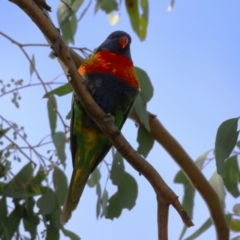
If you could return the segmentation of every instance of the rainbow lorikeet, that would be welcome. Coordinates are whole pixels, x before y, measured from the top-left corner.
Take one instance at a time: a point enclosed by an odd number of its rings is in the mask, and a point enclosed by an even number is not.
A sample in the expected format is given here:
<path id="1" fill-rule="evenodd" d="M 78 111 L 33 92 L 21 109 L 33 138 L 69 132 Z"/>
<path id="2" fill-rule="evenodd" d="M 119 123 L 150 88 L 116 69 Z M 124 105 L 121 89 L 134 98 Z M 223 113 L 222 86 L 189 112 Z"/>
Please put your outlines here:
<path id="1" fill-rule="evenodd" d="M 106 112 L 114 116 L 116 126 L 121 129 L 125 121 L 137 95 L 139 90 L 139 82 L 131 58 L 130 49 L 131 37 L 126 33 L 122 31 L 116 31 L 109 35 L 107 39 L 100 45 L 92 56 L 85 62 L 81 65 L 78 71 L 85 81 L 88 89 L 96 103 Z M 82 106 L 80 102 L 74 97 L 72 108 L 71 131 L 70 141 L 73 165 L 73 172 L 68 192 L 63 209 L 61 220 L 62 224 L 66 223 L 71 216 L 72 212 L 77 206 L 89 176 L 102 160 L 111 148 L 111 143 L 107 136 L 103 133 L 89 116 Z"/>

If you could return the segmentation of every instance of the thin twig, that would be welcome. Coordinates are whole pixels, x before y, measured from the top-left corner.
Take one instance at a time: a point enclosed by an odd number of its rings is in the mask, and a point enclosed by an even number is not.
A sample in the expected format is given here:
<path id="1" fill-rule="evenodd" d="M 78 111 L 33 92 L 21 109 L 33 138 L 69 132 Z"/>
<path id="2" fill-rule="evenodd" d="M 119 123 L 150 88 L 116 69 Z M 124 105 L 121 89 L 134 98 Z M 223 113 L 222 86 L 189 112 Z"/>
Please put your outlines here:
<path id="1" fill-rule="evenodd" d="M 29 62 L 42 86 L 43 87 L 45 92 L 47 93 L 48 91 L 46 85 L 45 85 L 43 80 L 38 72 L 36 68 L 33 64 L 30 57 L 27 52 L 26 52 L 24 48 L 24 44 L 22 44 L 18 42 L 9 36 L 4 33 L 0 31 L 0 35 L 1 35 L 10 41 L 14 44 L 18 46 L 21 50 Z M 66 126 L 65 122 L 63 118 L 59 112 L 58 109 L 55 108 L 57 114 L 61 122 L 64 127 L 65 135 L 67 134 L 66 130 Z M 54 101 L 50 97 L 50 101 L 53 106 L 54 108 L 55 106 Z"/>

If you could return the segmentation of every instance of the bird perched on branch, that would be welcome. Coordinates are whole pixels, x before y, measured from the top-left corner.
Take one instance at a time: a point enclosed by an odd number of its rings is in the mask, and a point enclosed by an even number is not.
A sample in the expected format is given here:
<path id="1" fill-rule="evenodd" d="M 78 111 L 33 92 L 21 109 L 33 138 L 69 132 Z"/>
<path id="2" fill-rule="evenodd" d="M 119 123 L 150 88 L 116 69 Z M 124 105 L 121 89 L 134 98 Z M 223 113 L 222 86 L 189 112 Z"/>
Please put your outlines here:
<path id="1" fill-rule="evenodd" d="M 137 95 L 139 90 L 139 83 L 131 57 L 130 50 L 131 38 L 126 32 L 120 31 L 115 31 L 109 35 L 105 41 L 100 45 L 92 56 L 85 62 L 81 65 L 78 71 L 85 81 L 88 89 L 96 103 L 106 112 L 114 116 L 116 126 L 121 129 L 125 121 Z M 103 159 L 108 152 L 112 145 L 108 137 L 104 134 L 90 117 L 75 96 L 72 104 L 71 135 L 70 139 L 73 167 L 73 171 L 69 188 L 66 198 L 61 217 L 62 224 L 65 224 L 71 216 L 72 212 L 77 206 L 89 176 Z"/>

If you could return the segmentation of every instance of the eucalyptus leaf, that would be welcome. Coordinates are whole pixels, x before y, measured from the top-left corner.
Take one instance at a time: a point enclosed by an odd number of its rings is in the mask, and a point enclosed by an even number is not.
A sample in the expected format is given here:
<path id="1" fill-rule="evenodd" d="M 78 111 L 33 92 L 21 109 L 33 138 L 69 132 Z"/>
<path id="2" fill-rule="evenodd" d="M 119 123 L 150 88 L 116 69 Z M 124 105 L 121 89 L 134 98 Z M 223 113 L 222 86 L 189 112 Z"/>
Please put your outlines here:
<path id="1" fill-rule="evenodd" d="M 148 20 L 148 15 L 149 9 L 148 4 L 148 0 L 140 0 L 142 1 L 134 0 L 127 0 L 125 1 L 127 12 L 129 16 L 132 27 L 135 33 L 139 36 L 140 40 L 144 40 L 146 36 L 147 32 Z M 139 9 L 140 9 L 142 13 L 141 15 Z"/>
<path id="2" fill-rule="evenodd" d="M 213 225 L 211 224 L 213 224 L 211 219 L 209 217 L 202 225 L 201 227 L 197 229 L 194 233 L 184 240 L 194 240 L 198 237 L 208 229 Z"/>
<path id="3" fill-rule="evenodd" d="M 122 208 L 126 208 L 130 210 L 133 208 L 136 203 L 136 201 L 138 193 L 138 188 L 136 180 L 128 173 L 126 171 L 118 187 L 119 198 L 120 204 Z"/>
<path id="4" fill-rule="evenodd" d="M 48 115 L 50 127 L 52 135 L 54 134 L 56 129 L 57 123 L 57 103 L 56 99 L 53 94 L 52 96 L 49 97 L 47 103 Z"/>
<path id="5" fill-rule="evenodd" d="M 108 219 L 112 219 L 113 220 L 114 218 L 118 218 L 121 214 L 122 210 L 122 208 L 119 197 L 119 193 L 117 192 L 109 198 L 107 208 L 107 215 L 104 216 Z"/>
<path id="6" fill-rule="evenodd" d="M 53 142 L 55 146 L 57 155 L 64 167 L 65 167 L 66 163 L 64 162 L 66 162 L 66 158 L 65 149 L 66 141 L 65 134 L 62 132 L 56 132 L 53 136 Z"/>
<path id="7" fill-rule="evenodd" d="M 63 233 L 66 237 L 68 237 L 72 240 L 80 240 L 81 238 L 77 235 L 71 231 L 68 230 L 64 228 L 61 229 Z"/>
<path id="8" fill-rule="evenodd" d="M 217 170 L 218 174 L 220 174 L 223 178 L 224 176 L 224 162 L 230 155 L 236 145 L 239 132 L 238 130 L 237 132 L 238 122 L 239 118 L 233 118 L 223 122 L 218 128 L 215 143 L 215 153 Z"/>
<path id="9" fill-rule="evenodd" d="M 101 201 L 102 205 L 102 212 L 101 217 L 108 215 L 107 214 L 107 209 L 108 197 L 108 193 L 106 189 L 105 189 L 103 193 Z"/>
<path id="10" fill-rule="evenodd" d="M 224 209 L 225 207 L 225 198 L 226 194 L 225 192 L 223 180 L 221 176 L 215 172 L 212 176 L 210 180 L 209 181 L 210 184 L 213 188 L 217 194 L 219 198 L 221 204 Z"/>
<path id="11" fill-rule="evenodd" d="M 100 183 L 98 182 L 96 186 L 97 201 L 96 210 L 96 214 L 97 220 L 100 215 L 101 211 L 101 198 L 102 194 L 101 187 Z"/>
<path id="12" fill-rule="evenodd" d="M 65 200 L 65 198 L 67 194 L 68 189 L 67 178 L 65 174 L 60 168 L 56 167 L 55 166 L 53 173 L 53 182 L 55 191 L 60 204 L 61 205 L 63 205 Z"/>
<path id="13" fill-rule="evenodd" d="M 95 13 L 100 9 L 101 9 L 107 13 L 109 13 L 113 11 L 118 9 L 118 2 L 117 4 L 116 0 L 97 0 L 96 3 L 95 9 Z"/>
<path id="14" fill-rule="evenodd" d="M 114 154 L 114 158 L 113 161 L 110 176 L 111 181 L 112 179 L 112 184 L 115 185 L 119 185 L 124 175 L 125 171 L 124 162 L 122 157 L 120 153 L 118 151 Z"/>
<path id="15" fill-rule="evenodd" d="M 38 199 L 37 203 L 38 209 L 39 207 L 39 212 L 42 214 L 50 214 L 54 211 L 55 205 L 55 194 L 53 192 L 49 192 L 49 193 L 44 194 Z"/>
<path id="16" fill-rule="evenodd" d="M 72 93 L 72 91 L 73 91 L 71 86 L 68 82 L 67 84 L 65 84 L 57 88 L 52 90 L 52 91 L 47 92 L 43 97 L 43 98 L 47 98 L 54 94 L 58 96 L 62 96 L 66 95 L 70 93 Z"/>
<path id="17" fill-rule="evenodd" d="M 153 147 L 154 144 L 154 140 L 151 135 L 144 127 L 140 126 L 139 125 L 138 132 L 137 141 L 139 145 L 137 151 L 138 153 L 142 155 L 146 158 L 150 151 Z"/>
<path id="18" fill-rule="evenodd" d="M 87 183 L 89 187 L 93 187 L 97 185 L 99 183 L 101 176 L 100 172 L 98 168 L 96 168 L 92 173 L 90 177 L 87 182 Z"/>
<path id="19" fill-rule="evenodd" d="M 13 239 L 14 234 L 18 231 L 19 225 L 20 225 L 21 217 L 18 216 L 17 211 L 17 205 L 14 210 L 9 214 L 7 221 L 7 226 L 9 237 L 9 239 Z"/>
<path id="20" fill-rule="evenodd" d="M 230 222 L 230 225 L 229 226 L 232 231 L 236 232 L 240 232 L 240 219 L 234 218 L 232 218 Z"/>
<path id="21" fill-rule="evenodd" d="M 238 186 L 239 177 L 238 179 L 239 171 L 238 163 L 236 155 L 229 158 L 225 161 L 225 177 L 223 178 L 224 184 L 229 193 L 234 197 L 237 198 L 240 194 Z"/>
<path id="22" fill-rule="evenodd" d="M 46 238 L 46 240 L 59 240 L 60 236 L 59 229 L 51 225 L 47 225 Z"/>
<path id="23" fill-rule="evenodd" d="M 140 93 L 145 103 L 149 102 L 153 95 L 154 89 L 151 82 L 149 77 L 147 73 L 142 69 L 137 67 L 135 67 L 136 72 L 139 80 L 140 82 L 140 89 L 141 89 Z"/>
<path id="24" fill-rule="evenodd" d="M 147 110 L 146 108 L 146 104 L 143 99 L 141 95 L 142 94 L 138 94 L 138 95 L 134 103 L 134 106 L 133 107 L 137 114 L 140 119 L 140 120 L 144 125 L 147 130 L 150 131 L 150 127 L 149 123 Z"/>

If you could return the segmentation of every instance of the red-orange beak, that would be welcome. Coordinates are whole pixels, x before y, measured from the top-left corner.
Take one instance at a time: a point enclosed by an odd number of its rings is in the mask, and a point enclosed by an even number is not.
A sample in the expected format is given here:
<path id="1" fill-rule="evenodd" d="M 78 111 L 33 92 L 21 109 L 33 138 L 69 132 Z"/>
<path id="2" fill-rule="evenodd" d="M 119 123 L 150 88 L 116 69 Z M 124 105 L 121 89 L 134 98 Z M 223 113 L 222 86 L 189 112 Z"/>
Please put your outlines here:
<path id="1" fill-rule="evenodd" d="M 123 36 L 119 38 L 119 45 L 121 49 L 124 49 L 128 43 L 128 37 L 127 36 Z"/>

